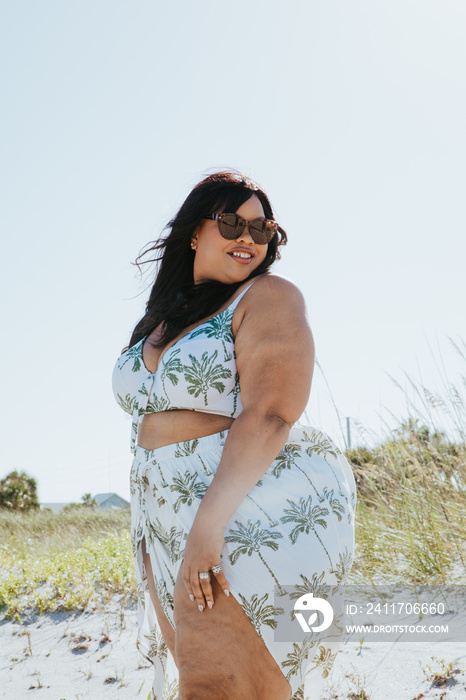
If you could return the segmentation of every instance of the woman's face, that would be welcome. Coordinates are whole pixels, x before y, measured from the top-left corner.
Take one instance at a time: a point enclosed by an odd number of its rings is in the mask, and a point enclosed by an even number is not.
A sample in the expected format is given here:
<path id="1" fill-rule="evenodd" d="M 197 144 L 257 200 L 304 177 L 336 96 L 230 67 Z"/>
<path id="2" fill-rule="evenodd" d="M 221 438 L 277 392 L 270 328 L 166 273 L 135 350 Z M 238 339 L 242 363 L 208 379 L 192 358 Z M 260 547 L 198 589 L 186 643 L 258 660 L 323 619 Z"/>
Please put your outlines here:
<path id="1" fill-rule="evenodd" d="M 195 252 L 193 274 L 195 283 L 210 280 L 214 280 L 229 284 L 239 282 L 246 279 L 266 258 L 268 244 L 256 244 L 250 235 L 248 225 L 237 240 L 228 240 L 222 237 L 219 230 L 217 221 L 204 219 L 196 229 L 190 242 Z M 248 221 L 265 216 L 261 202 L 255 194 L 254 194 L 235 211 Z"/>

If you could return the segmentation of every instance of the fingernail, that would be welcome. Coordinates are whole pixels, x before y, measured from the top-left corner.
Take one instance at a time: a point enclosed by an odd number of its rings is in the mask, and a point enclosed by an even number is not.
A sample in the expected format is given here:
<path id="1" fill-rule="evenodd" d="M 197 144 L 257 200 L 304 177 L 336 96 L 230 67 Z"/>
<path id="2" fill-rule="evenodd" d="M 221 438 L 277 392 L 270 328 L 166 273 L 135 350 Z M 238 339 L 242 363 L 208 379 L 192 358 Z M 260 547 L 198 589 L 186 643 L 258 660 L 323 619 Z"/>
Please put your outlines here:
<path id="1" fill-rule="evenodd" d="M 194 597 L 191 593 L 189 596 L 192 602 L 194 601 Z"/>
<path id="2" fill-rule="evenodd" d="M 212 609 L 213 605 L 214 604 L 210 601 L 207 602 L 207 603 L 210 609 Z"/>
<path id="3" fill-rule="evenodd" d="M 203 607 L 200 603 L 198 606 L 198 607 L 200 611 L 201 612 L 202 612 L 204 608 Z"/>
<path id="4" fill-rule="evenodd" d="M 229 597 L 230 593 L 228 589 L 224 589 L 224 591 L 227 597 Z"/>

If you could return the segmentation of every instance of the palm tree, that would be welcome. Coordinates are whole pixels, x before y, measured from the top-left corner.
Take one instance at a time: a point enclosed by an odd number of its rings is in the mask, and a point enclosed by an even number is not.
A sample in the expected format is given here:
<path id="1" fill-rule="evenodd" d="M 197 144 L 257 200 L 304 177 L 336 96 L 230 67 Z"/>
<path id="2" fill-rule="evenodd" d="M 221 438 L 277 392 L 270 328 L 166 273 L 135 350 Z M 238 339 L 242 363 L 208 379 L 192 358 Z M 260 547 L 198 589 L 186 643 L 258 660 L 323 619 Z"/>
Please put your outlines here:
<path id="1" fill-rule="evenodd" d="M 131 470 L 130 471 L 130 490 L 131 496 L 135 496 L 136 494 L 139 483 L 139 476 L 138 469 L 136 466 L 132 466 Z"/>
<path id="2" fill-rule="evenodd" d="M 278 587 L 280 595 L 286 594 L 275 575 L 266 562 L 261 553 L 261 548 L 268 547 L 275 551 L 278 549 L 278 545 L 274 540 L 284 537 L 281 533 L 263 529 L 260 526 L 260 519 L 253 523 L 249 520 L 247 527 L 239 521 L 235 520 L 238 530 L 230 530 L 230 535 L 225 536 L 224 541 L 227 542 L 238 543 L 239 545 L 229 556 L 230 563 L 235 564 L 241 554 L 246 554 L 250 557 L 255 552 L 269 572 Z"/>
<path id="3" fill-rule="evenodd" d="M 161 700 L 177 700 L 179 692 L 179 681 L 175 679 L 167 685 L 164 689 L 163 694 Z M 158 700 L 155 697 L 154 700 Z"/>
<path id="4" fill-rule="evenodd" d="M 165 529 L 158 518 L 154 521 L 148 518 L 147 522 L 149 533 L 149 540 L 150 544 L 154 544 L 154 540 L 158 540 L 169 552 L 170 560 L 174 565 L 182 556 L 180 549 L 181 539 L 183 534 L 183 530 L 177 530 L 173 525 L 169 532 Z"/>
<path id="5" fill-rule="evenodd" d="M 167 646 L 159 628 L 156 623 L 152 631 L 149 635 L 144 635 L 150 644 L 150 647 L 147 655 L 152 659 L 159 658 L 163 666 L 163 659 L 166 659 L 167 653 Z"/>
<path id="6" fill-rule="evenodd" d="M 138 496 L 139 507 L 142 507 L 142 501 L 143 503 L 145 489 L 148 488 L 149 484 L 148 478 L 146 475 L 140 476 L 138 468 L 132 467 L 130 474 L 130 490 L 132 497 Z"/>
<path id="7" fill-rule="evenodd" d="M 234 341 L 231 324 L 233 315 L 233 311 L 226 310 L 218 314 L 205 323 L 197 330 L 193 331 L 190 335 L 191 339 L 204 333 L 209 338 L 213 338 L 221 340 L 224 351 L 224 361 L 226 362 L 232 359 L 232 354 L 227 351 L 226 342 L 233 343 Z"/>
<path id="8" fill-rule="evenodd" d="M 143 608 L 145 608 L 145 596 L 146 586 L 142 583 L 137 583 L 136 589 L 137 593 L 137 603 Z"/>
<path id="9" fill-rule="evenodd" d="M 337 516 L 338 521 L 341 522 L 342 518 L 342 513 L 344 513 L 344 507 L 341 502 L 341 501 L 334 497 L 333 493 L 334 495 L 333 489 L 329 491 L 327 487 L 324 487 L 323 492 L 324 499 L 328 501 L 333 513 Z"/>
<path id="10" fill-rule="evenodd" d="M 318 668 L 322 667 L 322 677 L 327 678 L 336 658 L 337 652 L 333 654 L 331 648 L 320 645 L 318 648 L 318 652 L 315 656 L 313 660 L 314 665 L 307 670 L 306 675 L 310 673 L 314 670 Z"/>
<path id="11" fill-rule="evenodd" d="M 147 522 L 148 536 L 149 544 L 153 544 L 154 539 L 158 539 L 160 542 L 166 546 L 168 545 L 168 538 L 163 535 L 160 531 L 164 532 L 163 529 L 159 522 L 160 528 L 148 520 Z M 169 576 L 173 586 L 174 586 L 176 582 L 171 571 L 164 558 L 161 556 L 161 560 Z M 170 559 L 172 558 L 170 551 Z"/>
<path id="12" fill-rule="evenodd" d="M 96 508 L 98 504 L 97 503 L 90 493 L 85 493 L 81 498 L 83 506 L 90 508 Z"/>
<path id="13" fill-rule="evenodd" d="M 145 458 L 147 462 L 150 458 L 151 454 L 151 450 L 144 448 L 143 449 L 143 453 L 145 457 Z"/>
<path id="14" fill-rule="evenodd" d="M 135 401 L 135 397 L 131 397 L 129 393 L 126 394 L 124 398 L 119 394 L 117 392 L 117 402 L 123 410 L 131 415 L 133 414 Z"/>
<path id="15" fill-rule="evenodd" d="M 138 548 L 144 533 L 142 524 L 140 522 L 138 525 L 132 528 L 131 533 L 131 544 L 132 550 L 134 557 L 136 557 Z"/>
<path id="16" fill-rule="evenodd" d="M 145 413 L 156 413 L 164 411 L 169 410 L 170 406 L 169 402 L 166 398 L 162 397 L 154 397 L 153 401 L 149 401 L 146 408 Z"/>
<path id="17" fill-rule="evenodd" d="M 282 667 L 290 667 L 290 669 L 286 675 L 288 681 L 292 676 L 300 674 L 302 679 L 302 671 L 301 671 L 303 663 L 308 663 L 308 659 L 309 653 L 313 647 L 317 644 L 316 640 L 312 641 L 312 635 L 308 635 L 301 644 L 294 642 L 292 651 L 288 653 L 286 659 L 281 664 Z"/>
<path id="18" fill-rule="evenodd" d="M 159 580 L 155 578 L 155 584 L 158 597 L 161 605 L 167 617 L 171 618 L 171 613 L 174 609 L 174 600 L 172 594 L 168 591 L 166 582 L 163 579 L 159 581 Z M 172 576 L 171 577 L 174 586 L 175 582 Z M 169 615 L 168 608 L 170 608 L 170 613 Z"/>
<path id="19" fill-rule="evenodd" d="M 313 443 L 309 450 L 318 454 L 322 454 L 325 459 L 327 454 L 331 454 L 336 460 L 338 454 L 342 454 L 341 450 L 338 447 L 332 440 L 321 431 L 314 429 L 309 437 L 306 431 L 303 431 L 304 441 Z"/>
<path id="20" fill-rule="evenodd" d="M 307 499 L 301 497 L 298 504 L 289 499 L 285 499 L 292 507 L 283 511 L 289 514 L 280 518 L 281 522 L 292 522 L 296 523 L 296 527 L 294 527 L 289 536 L 294 545 L 300 533 L 304 531 L 307 535 L 312 530 L 316 536 L 326 553 L 332 567 L 333 563 L 327 549 L 318 534 L 316 528 L 317 524 L 326 529 L 327 523 L 323 518 L 329 514 L 329 510 L 319 505 L 312 507 L 312 497 L 310 494 Z"/>
<path id="21" fill-rule="evenodd" d="M 296 460 L 299 456 L 301 449 L 299 445 L 291 443 L 287 443 L 279 454 L 275 460 L 276 464 L 272 470 L 272 472 L 278 479 L 283 469 L 291 469 L 292 464 L 293 465 L 302 472 L 314 490 L 320 501 L 323 500 L 316 489 L 312 481 L 309 477 L 306 471 L 299 466 Z"/>
<path id="22" fill-rule="evenodd" d="M 134 450 L 136 445 L 136 437 L 138 429 L 138 423 L 137 421 L 133 421 L 131 425 L 131 449 Z M 136 402 L 135 405 L 136 407 Z"/>
<path id="23" fill-rule="evenodd" d="M 184 476 L 173 477 L 170 489 L 173 492 L 177 492 L 181 494 L 173 506 L 174 512 L 178 512 L 182 504 L 192 505 L 195 499 L 201 500 L 207 491 L 207 486 L 202 482 L 197 480 L 198 476 L 197 472 L 191 473 L 186 469 Z"/>
<path id="24" fill-rule="evenodd" d="M 198 456 L 202 466 L 202 468 L 206 476 L 212 476 L 213 474 L 212 470 L 209 469 L 206 465 L 201 455 L 199 454 Z"/>
<path id="25" fill-rule="evenodd" d="M 168 488 L 168 484 L 165 480 L 164 475 L 160 466 L 160 465 L 157 460 L 152 460 L 152 465 L 156 467 L 158 470 L 160 474 L 162 487 L 164 488 Z"/>
<path id="26" fill-rule="evenodd" d="M 338 456 L 343 454 L 336 444 L 320 431 L 316 430 L 313 430 L 310 437 L 304 430 L 303 432 L 304 440 L 313 444 L 306 448 L 306 452 L 311 458 L 314 452 L 315 453 L 323 456 L 330 468 L 337 482 L 339 491 L 342 491 L 341 483 L 331 464 L 327 459 L 327 455 L 331 455 L 334 459 L 338 459 Z"/>
<path id="27" fill-rule="evenodd" d="M 141 396 L 145 396 L 149 398 L 149 393 L 147 387 L 145 383 L 144 382 L 138 392 Z M 139 402 L 140 401 L 135 401 L 134 406 L 136 410 L 137 407 L 137 412 L 139 418 L 145 414 L 145 409 L 140 407 Z"/>
<path id="28" fill-rule="evenodd" d="M 353 555 L 349 552 L 346 546 L 344 552 L 339 552 L 339 561 L 335 566 L 331 573 L 334 573 L 337 579 L 339 585 L 345 582 L 351 570 L 353 563 Z"/>
<path id="29" fill-rule="evenodd" d="M 175 451 L 174 456 L 177 457 L 189 456 L 195 452 L 198 445 L 199 441 L 197 438 L 192 440 L 186 441 L 182 443 L 177 443 L 177 448 Z"/>
<path id="30" fill-rule="evenodd" d="M 291 700 L 304 700 L 304 683 L 300 685 L 294 695 L 292 696 Z"/>
<path id="31" fill-rule="evenodd" d="M 311 580 L 302 574 L 299 575 L 303 583 L 295 585 L 295 589 L 288 594 L 289 600 L 296 600 L 308 593 L 312 593 L 316 597 L 320 597 L 328 600 L 330 593 L 331 595 L 332 588 L 330 585 L 324 582 L 327 572 L 323 571 L 318 577 L 317 573 L 314 573 Z M 294 610 L 290 610 L 290 616 L 291 620 L 295 620 Z"/>
<path id="32" fill-rule="evenodd" d="M 244 611 L 250 620 L 260 637 L 264 642 L 260 629 L 263 624 L 267 625 L 273 629 L 276 629 L 278 623 L 274 617 L 285 613 L 284 609 L 265 603 L 269 596 L 266 592 L 262 598 L 258 598 L 258 596 L 255 592 L 249 600 L 239 593 L 239 596 L 242 601 L 242 606 Z"/>
<path id="33" fill-rule="evenodd" d="M 164 360 L 162 363 L 163 369 L 161 374 L 161 378 L 163 390 L 167 398 L 169 404 L 170 404 L 165 385 L 165 379 L 169 379 L 174 386 L 178 384 L 179 378 L 176 373 L 183 373 L 183 367 L 181 361 L 177 356 L 180 352 L 180 348 L 179 348 L 169 353 L 168 359 Z"/>
<path id="34" fill-rule="evenodd" d="M 220 394 L 225 390 L 225 384 L 217 380 L 222 379 L 231 378 L 231 370 L 220 364 L 214 365 L 218 355 L 218 350 L 215 351 L 210 357 L 207 351 L 202 354 L 200 362 L 195 356 L 188 354 L 191 361 L 191 367 L 184 366 L 184 375 L 186 380 L 189 384 L 187 388 L 188 393 L 197 397 L 202 393 L 204 397 L 205 406 L 208 406 L 207 391 L 211 388 L 215 388 Z"/>
<path id="35" fill-rule="evenodd" d="M 121 370 L 127 362 L 132 359 L 133 361 L 133 365 L 131 369 L 133 372 L 137 372 L 141 369 L 142 353 L 142 347 L 144 339 L 141 340 L 141 341 L 127 350 L 124 361 L 119 365 Z"/>

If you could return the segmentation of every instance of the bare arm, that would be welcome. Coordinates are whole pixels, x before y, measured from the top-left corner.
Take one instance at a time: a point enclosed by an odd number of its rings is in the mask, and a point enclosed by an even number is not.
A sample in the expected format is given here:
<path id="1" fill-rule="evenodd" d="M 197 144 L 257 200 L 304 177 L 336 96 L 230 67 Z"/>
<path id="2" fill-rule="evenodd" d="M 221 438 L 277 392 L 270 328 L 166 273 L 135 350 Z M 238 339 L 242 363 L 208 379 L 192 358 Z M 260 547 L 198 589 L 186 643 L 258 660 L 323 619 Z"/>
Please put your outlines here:
<path id="1" fill-rule="evenodd" d="M 301 292 L 291 283 L 281 277 L 269 276 L 257 281 L 245 297 L 246 308 L 235 338 L 235 350 L 240 381 L 243 410 L 230 428 L 216 473 L 199 507 L 196 520 L 224 527 L 245 497 L 265 472 L 286 443 L 292 426 L 303 412 L 309 397 L 315 357 L 314 341 L 306 316 L 305 304 Z"/>

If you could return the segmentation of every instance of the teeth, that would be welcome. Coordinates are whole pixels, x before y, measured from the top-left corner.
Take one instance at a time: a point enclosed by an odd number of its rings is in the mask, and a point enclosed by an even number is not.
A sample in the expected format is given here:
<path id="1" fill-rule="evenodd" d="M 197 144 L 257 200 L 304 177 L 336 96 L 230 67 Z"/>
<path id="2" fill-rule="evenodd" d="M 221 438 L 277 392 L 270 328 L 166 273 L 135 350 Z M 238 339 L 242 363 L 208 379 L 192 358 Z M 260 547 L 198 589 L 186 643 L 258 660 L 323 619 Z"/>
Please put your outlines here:
<path id="1" fill-rule="evenodd" d="M 237 257 L 246 258 L 250 259 L 253 256 L 247 253 L 238 252 L 234 252 L 233 251 L 232 256 Z"/>

